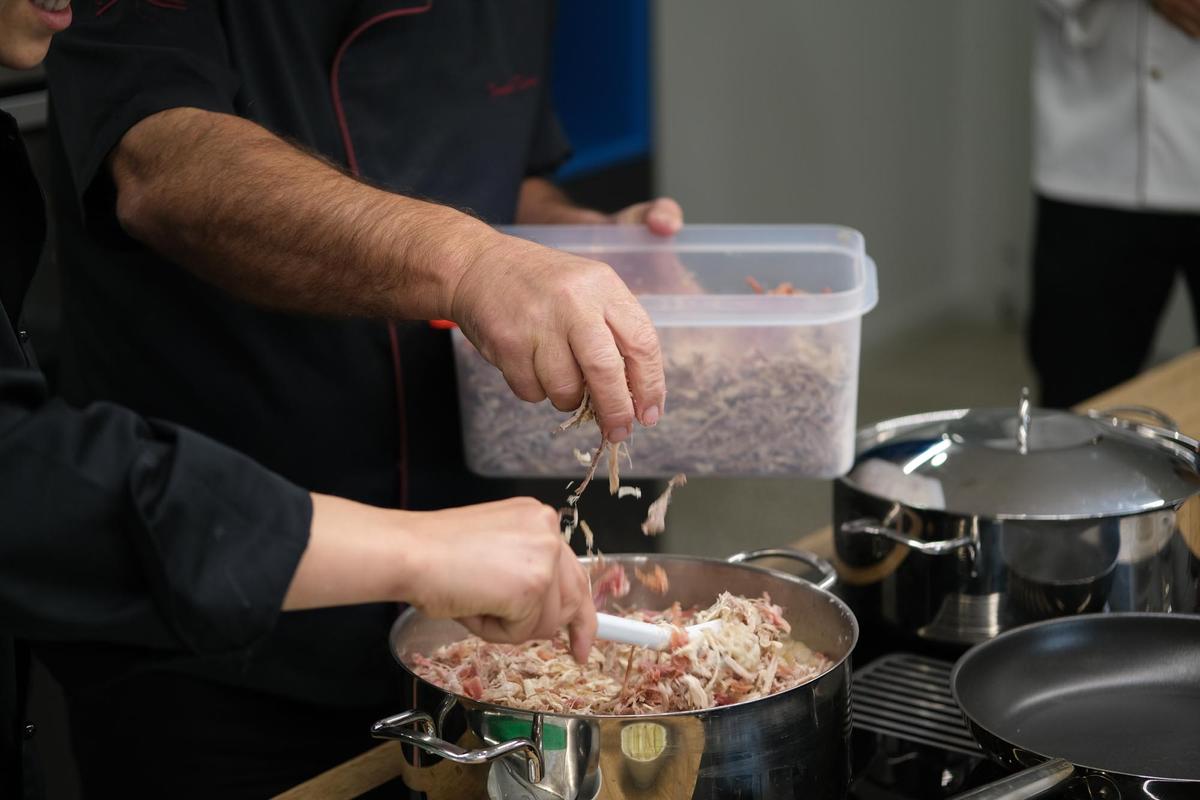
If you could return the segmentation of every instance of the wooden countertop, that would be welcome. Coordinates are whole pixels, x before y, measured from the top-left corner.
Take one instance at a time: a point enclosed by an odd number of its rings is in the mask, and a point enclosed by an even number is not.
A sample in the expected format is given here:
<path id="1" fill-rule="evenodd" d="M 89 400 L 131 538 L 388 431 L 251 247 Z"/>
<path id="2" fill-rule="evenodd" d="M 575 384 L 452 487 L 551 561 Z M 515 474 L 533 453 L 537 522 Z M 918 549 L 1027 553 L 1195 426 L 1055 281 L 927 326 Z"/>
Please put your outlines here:
<path id="1" fill-rule="evenodd" d="M 1180 431 L 1193 437 L 1200 438 L 1200 349 L 1196 349 L 1146 372 L 1131 380 L 1078 405 L 1075 410 L 1102 409 L 1120 406 L 1149 406 L 1170 416 L 1179 424 Z M 280 795 L 283 800 L 349 800 L 400 776 L 404 769 L 405 763 L 398 743 L 385 743 Z M 833 544 L 831 527 L 827 526 L 794 542 L 793 546 L 812 551 L 827 558 L 833 559 Z"/>

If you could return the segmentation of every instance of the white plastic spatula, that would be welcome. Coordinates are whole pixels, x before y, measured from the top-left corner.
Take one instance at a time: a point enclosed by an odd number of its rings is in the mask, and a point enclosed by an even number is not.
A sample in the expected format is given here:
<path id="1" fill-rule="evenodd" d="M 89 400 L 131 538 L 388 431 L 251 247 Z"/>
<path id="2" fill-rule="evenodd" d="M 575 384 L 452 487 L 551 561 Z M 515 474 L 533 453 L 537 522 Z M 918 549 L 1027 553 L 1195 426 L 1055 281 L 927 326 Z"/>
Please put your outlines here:
<path id="1" fill-rule="evenodd" d="M 655 650 L 663 650 L 668 648 L 672 631 L 668 626 L 634 620 L 603 613 L 597 613 L 598 624 L 596 638 L 644 647 Z M 723 622 L 719 619 L 683 628 L 690 638 L 694 639 L 706 630 L 719 631 Z"/>

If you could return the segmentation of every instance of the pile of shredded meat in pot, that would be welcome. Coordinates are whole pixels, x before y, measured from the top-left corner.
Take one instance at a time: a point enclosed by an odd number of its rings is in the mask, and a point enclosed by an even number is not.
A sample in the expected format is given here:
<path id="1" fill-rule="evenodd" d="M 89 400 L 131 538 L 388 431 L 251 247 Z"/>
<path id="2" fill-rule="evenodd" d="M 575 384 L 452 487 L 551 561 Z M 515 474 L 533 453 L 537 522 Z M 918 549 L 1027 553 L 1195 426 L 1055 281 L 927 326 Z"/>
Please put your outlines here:
<path id="1" fill-rule="evenodd" d="M 660 652 L 608 642 L 595 643 L 584 666 L 573 661 L 564 633 L 557 638 L 514 645 L 488 643 L 474 636 L 446 645 L 427 655 L 411 653 L 409 661 L 418 676 L 452 693 L 508 707 L 547 712 L 610 715 L 643 714 L 706 709 L 754 699 L 790 689 L 828 670 L 831 660 L 790 638 L 790 625 L 767 595 L 753 599 L 722 593 L 710 608 L 681 610 L 678 602 L 665 611 L 626 610 L 624 616 L 675 627 L 671 648 Z M 723 621 L 719 632 L 705 631 L 690 642 L 681 627 L 716 619 Z"/>

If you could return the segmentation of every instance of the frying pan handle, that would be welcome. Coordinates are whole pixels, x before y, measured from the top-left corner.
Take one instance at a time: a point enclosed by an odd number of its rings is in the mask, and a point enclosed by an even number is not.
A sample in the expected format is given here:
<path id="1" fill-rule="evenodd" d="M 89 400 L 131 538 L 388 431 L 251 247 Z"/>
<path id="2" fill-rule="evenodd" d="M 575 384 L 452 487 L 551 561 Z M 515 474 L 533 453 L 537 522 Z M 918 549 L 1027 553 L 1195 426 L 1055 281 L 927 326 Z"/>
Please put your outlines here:
<path id="1" fill-rule="evenodd" d="M 442 758 L 458 763 L 470 765 L 484 764 L 505 756 L 519 752 L 525 756 L 528 781 L 535 784 L 542 780 L 544 773 L 544 757 L 540 747 L 535 741 L 540 739 L 542 716 L 535 715 L 533 726 L 533 740 L 522 738 L 513 739 L 487 747 L 469 750 L 435 736 L 433 719 L 426 711 L 410 710 L 375 722 L 370 729 L 373 738 L 396 740 Z"/>
<path id="2" fill-rule="evenodd" d="M 810 551 L 788 548 L 765 548 L 736 553 L 726 559 L 728 563 L 746 563 L 765 558 L 782 558 L 801 562 L 813 568 L 821 574 L 821 580 L 812 582 L 820 589 L 829 589 L 837 582 L 837 572 L 833 565 L 827 560 Z"/>
<path id="3" fill-rule="evenodd" d="M 973 543 L 973 537 L 968 535 L 946 540 L 927 540 L 915 539 L 884 525 L 876 519 L 861 518 L 844 522 L 841 526 L 841 532 L 851 534 L 864 534 L 886 538 L 909 547 L 926 555 L 943 555 L 957 550 Z"/>
<path id="4" fill-rule="evenodd" d="M 955 796 L 952 800 L 1028 800 L 1035 798 L 1065 782 L 1075 773 L 1074 765 L 1062 759 L 1053 759 L 970 791 Z"/>

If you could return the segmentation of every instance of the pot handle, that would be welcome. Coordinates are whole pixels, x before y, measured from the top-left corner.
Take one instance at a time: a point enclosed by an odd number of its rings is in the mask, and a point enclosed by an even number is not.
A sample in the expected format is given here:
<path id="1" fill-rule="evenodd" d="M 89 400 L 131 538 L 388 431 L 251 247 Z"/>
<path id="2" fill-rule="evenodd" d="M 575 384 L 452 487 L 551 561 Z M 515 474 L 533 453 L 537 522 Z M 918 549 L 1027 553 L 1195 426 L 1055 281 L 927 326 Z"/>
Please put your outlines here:
<path id="1" fill-rule="evenodd" d="M 1061 759 L 1053 759 L 970 791 L 955 796 L 952 800 L 1030 800 L 1063 783 L 1074 775 L 1075 769 L 1071 763 Z"/>
<path id="2" fill-rule="evenodd" d="M 528 782 L 535 784 L 542 780 L 544 773 L 544 757 L 539 745 L 542 719 L 540 715 L 534 716 L 533 729 L 533 739 L 518 738 L 487 747 L 469 750 L 435 736 L 433 718 L 425 711 L 411 710 L 374 722 L 370 731 L 373 738 L 396 740 L 437 756 L 460 764 L 475 765 L 488 763 L 504 756 L 519 752 L 525 757 Z"/>
<path id="3" fill-rule="evenodd" d="M 1089 410 L 1087 415 L 1129 420 L 1130 415 L 1146 417 L 1152 419 L 1164 428 L 1174 433 L 1179 433 L 1179 425 L 1171 416 L 1153 407 L 1138 405 L 1122 405 Z"/>
<path id="4" fill-rule="evenodd" d="M 841 532 L 849 534 L 864 534 L 886 538 L 909 547 L 926 555 L 943 555 L 957 550 L 973 543 L 973 537 L 968 535 L 946 540 L 921 540 L 906 536 L 898 531 L 884 525 L 878 520 L 867 518 L 860 518 L 842 523 L 840 527 Z"/>
<path id="5" fill-rule="evenodd" d="M 837 572 L 833 565 L 827 560 L 810 551 L 788 548 L 765 548 L 736 553 L 728 557 L 726 561 L 733 564 L 746 563 L 765 558 L 783 558 L 801 562 L 817 570 L 821 575 L 820 581 L 812 581 L 818 588 L 828 590 L 837 582 Z"/>
<path id="6" fill-rule="evenodd" d="M 1136 432 L 1164 442 L 1173 443 L 1194 454 L 1200 454 L 1200 442 L 1180 432 L 1177 423 L 1169 416 L 1153 408 L 1141 406 L 1120 406 L 1098 410 L 1092 408 L 1086 412 L 1087 417 Z M 1162 427 L 1158 427 L 1130 419 L 1129 414 L 1138 414 L 1155 419 Z"/>

